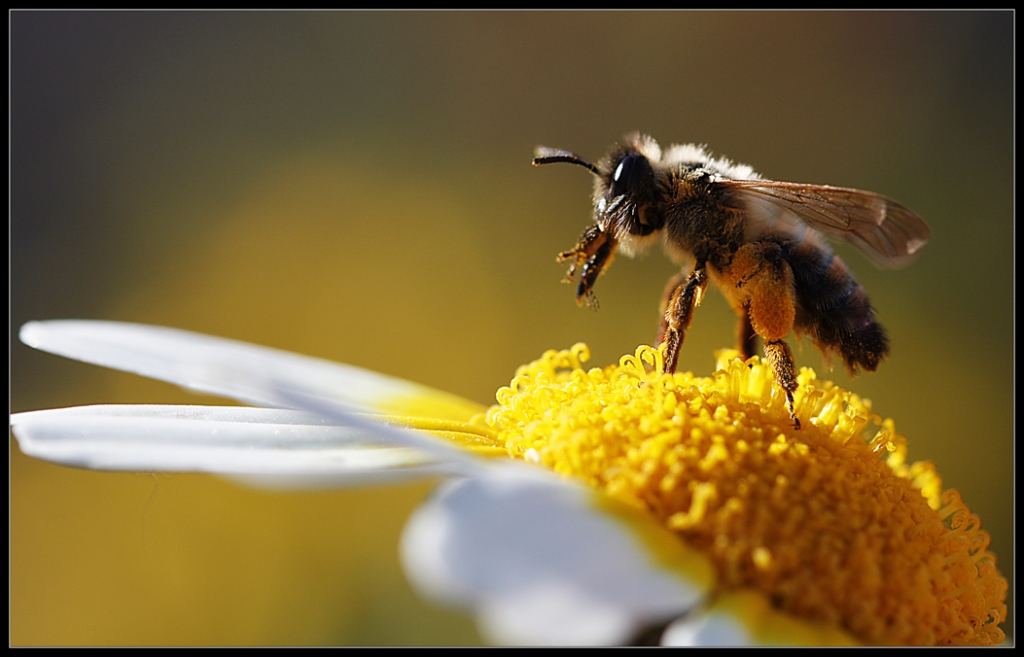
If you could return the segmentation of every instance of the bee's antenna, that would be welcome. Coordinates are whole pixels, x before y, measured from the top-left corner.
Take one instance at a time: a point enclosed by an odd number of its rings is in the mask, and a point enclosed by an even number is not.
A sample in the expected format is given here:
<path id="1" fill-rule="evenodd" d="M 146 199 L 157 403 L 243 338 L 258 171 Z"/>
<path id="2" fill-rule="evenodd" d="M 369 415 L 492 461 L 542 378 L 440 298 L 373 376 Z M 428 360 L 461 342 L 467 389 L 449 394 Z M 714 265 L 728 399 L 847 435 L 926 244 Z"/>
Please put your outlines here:
<path id="1" fill-rule="evenodd" d="M 566 162 L 583 166 L 587 168 L 596 175 L 600 175 L 600 171 L 595 165 L 576 154 L 566 150 L 556 149 L 540 146 L 535 151 L 535 156 L 532 163 L 535 167 L 544 164 L 560 162 Z"/>

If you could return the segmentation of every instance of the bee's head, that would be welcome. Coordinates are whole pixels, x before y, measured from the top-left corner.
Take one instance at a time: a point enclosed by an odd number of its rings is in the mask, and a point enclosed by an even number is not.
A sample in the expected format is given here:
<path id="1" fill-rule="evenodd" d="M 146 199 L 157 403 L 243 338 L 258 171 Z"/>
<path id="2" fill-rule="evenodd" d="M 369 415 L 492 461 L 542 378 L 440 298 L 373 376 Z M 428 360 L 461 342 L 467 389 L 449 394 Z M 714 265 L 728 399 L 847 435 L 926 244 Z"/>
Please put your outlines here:
<path id="1" fill-rule="evenodd" d="M 594 197 L 596 220 L 602 229 L 625 238 L 629 236 L 647 236 L 661 228 L 664 222 L 662 215 L 658 210 L 656 177 L 651 162 L 646 155 L 631 145 L 614 149 L 608 157 L 602 160 Z"/>
<path id="2" fill-rule="evenodd" d="M 651 160 L 646 151 L 657 160 L 660 156 L 660 150 L 650 138 L 632 135 L 624 146 L 617 146 L 596 165 L 571 152 L 543 147 L 538 148 L 532 164 L 537 165 L 555 162 L 567 162 L 586 167 L 596 176 L 594 200 L 595 220 L 601 230 L 610 233 L 620 240 L 647 236 L 663 227 L 664 219 L 659 209 L 657 179 Z"/>

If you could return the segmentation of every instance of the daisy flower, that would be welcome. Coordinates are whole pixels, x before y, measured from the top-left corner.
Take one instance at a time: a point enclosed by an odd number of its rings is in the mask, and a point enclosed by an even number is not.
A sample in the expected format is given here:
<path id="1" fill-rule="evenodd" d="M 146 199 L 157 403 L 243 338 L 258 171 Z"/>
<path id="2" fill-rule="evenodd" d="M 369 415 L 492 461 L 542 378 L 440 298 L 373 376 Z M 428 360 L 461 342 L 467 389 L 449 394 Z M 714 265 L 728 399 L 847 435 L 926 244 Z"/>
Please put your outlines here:
<path id="1" fill-rule="evenodd" d="M 1001 643 L 1007 581 L 997 572 L 988 536 L 955 491 L 944 491 L 931 463 L 906 463 L 906 440 L 864 400 L 802 369 L 795 405 L 802 429 L 796 431 L 768 366 L 723 351 L 712 377 L 664 373 L 660 351 L 644 346 L 609 367 L 586 369 L 587 347 L 549 352 L 518 371 L 490 409 L 452 395 L 366 370 L 248 344 L 173 329 L 111 322 L 55 321 L 28 323 L 20 335 L 32 347 L 246 402 L 253 407 L 183 406 L 93 406 L 18 413 L 10 421 L 23 452 L 48 461 L 98 470 L 209 472 L 264 486 L 340 485 L 441 477 L 445 480 L 408 522 L 400 548 L 407 577 L 428 598 L 472 610 L 484 635 L 496 643 L 558 644 L 795 645 L 989 645 Z"/>

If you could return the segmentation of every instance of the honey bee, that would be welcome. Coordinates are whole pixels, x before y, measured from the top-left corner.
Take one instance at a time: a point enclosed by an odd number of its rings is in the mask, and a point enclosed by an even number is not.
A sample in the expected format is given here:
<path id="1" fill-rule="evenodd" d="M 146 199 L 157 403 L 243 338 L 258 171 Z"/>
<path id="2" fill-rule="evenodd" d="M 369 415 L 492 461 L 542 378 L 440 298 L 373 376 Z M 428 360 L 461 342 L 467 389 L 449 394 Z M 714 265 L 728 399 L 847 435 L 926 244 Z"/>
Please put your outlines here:
<path id="1" fill-rule="evenodd" d="M 837 352 L 849 372 L 874 371 L 889 351 L 889 340 L 864 291 L 841 260 L 830 251 L 820 234 L 855 245 L 882 267 L 905 266 L 931 237 L 929 228 L 919 216 L 895 201 L 875 193 L 847 188 L 764 180 L 749 166 L 713 157 L 700 145 L 673 145 L 665 153 L 651 137 L 632 133 L 595 165 L 570 151 L 538 147 L 533 165 L 566 162 L 588 168 L 595 176 L 594 223 L 586 228 L 575 247 L 558 255 L 558 262 L 569 261 L 568 282 L 579 272 L 576 302 L 594 304 L 592 286 L 619 250 L 632 257 L 660 240 L 668 256 L 684 270 L 669 281 L 663 296 L 658 341 L 665 346 L 665 371 L 674 372 L 685 333 L 710 281 L 716 283 L 739 316 L 738 343 L 743 359 L 753 355 L 757 336 L 762 337 L 765 356 L 786 396 L 789 413 L 797 430 L 801 427 L 794 409 L 793 394 L 797 387 L 794 358 L 785 338 L 792 332 L 808 337 L 826 359 Z"/>

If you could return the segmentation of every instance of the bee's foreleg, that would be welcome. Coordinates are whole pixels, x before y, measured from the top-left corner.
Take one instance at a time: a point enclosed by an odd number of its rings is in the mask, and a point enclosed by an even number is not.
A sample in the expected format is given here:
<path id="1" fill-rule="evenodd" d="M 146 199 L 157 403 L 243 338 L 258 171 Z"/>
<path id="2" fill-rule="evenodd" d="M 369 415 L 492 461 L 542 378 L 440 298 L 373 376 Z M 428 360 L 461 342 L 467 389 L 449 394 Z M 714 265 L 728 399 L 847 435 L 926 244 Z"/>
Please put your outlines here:
<path id="1" fill-rule="evenodd" d="M 674 373 L 677 364 L 679 352 L 685 337 L 685 332 L 691 324 L 695 307 L 699 305 L 708 284 L 708 277 L 705 263 L 698 263 L 686 277 L 684 282 L 680 282 L 682 275 L 673 278 L 668 285 L 675 287 L 667 295 L 668 299 L 662 321 L 661 341 L 665 346 L 665 372 Z"/>
<path id="2" fill-rule="evenodd" d="M 592 289 L 599 275 L 612 261 L 617 243 L 609 238 L 601 243 L 596 250 L 586 261 L 581 272 L 576 298 L 578 304 L 585 296 L 588 306 L 596 309 L 597 305 L 596 299 L 592 293 Z"/>
<path id="3" fill-rule="evenodd" d="M 560 253 L 557 258 L 558 262 L 572 261 L 566 275 L 565 282 L 571 282 L 577 269 L 581 269 L 576 298 L 578 304 L 586 297 L 589 306 L 596 306 L 591 290 L 601 271 L 612 261 L 618 242 L 608 233 L 602 230 L 599 225 L 595 223 L 588 227 L 582 234 L 578 243 L 574 249 Z"/>
<path id="4" fill-rule="evenodd" d="M 566 282 L 572 281 L 577 267 L 585 263 L 607 236 L 596 223 L 587 227 L 582 234 L 577 244 L 573 249 L 559 253 L 557 257 L 557 262 L 572 261 L 566 275 Z"/>

